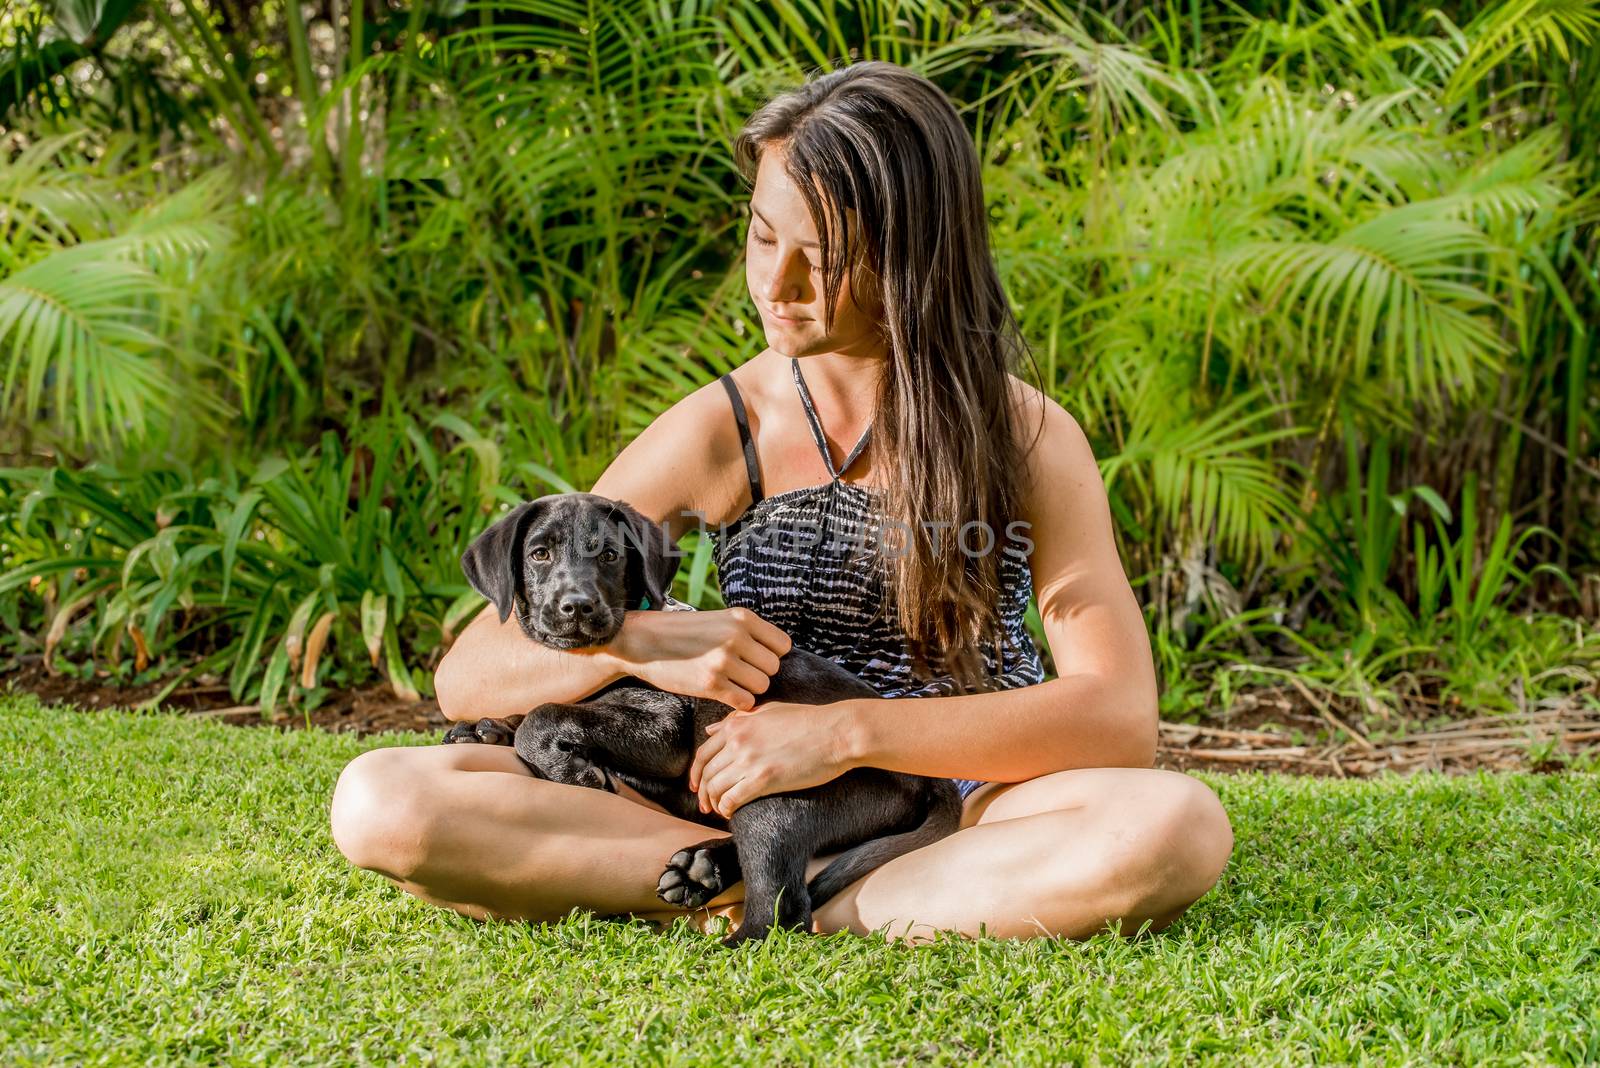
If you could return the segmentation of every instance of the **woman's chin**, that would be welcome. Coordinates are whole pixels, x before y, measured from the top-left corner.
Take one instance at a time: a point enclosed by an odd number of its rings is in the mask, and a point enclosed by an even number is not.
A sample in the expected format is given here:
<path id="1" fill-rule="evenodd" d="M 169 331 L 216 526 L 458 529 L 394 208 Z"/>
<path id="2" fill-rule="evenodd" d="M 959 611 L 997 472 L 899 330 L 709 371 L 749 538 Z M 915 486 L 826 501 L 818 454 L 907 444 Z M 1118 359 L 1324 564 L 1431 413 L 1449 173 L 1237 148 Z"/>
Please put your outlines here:
<path id="1" fill-rule="evenodd" d="M 814 350 L 796 331 L 769 328 L 765 335 L 768 348 L 784 356 L 797 357 L 808 355 Z"/>

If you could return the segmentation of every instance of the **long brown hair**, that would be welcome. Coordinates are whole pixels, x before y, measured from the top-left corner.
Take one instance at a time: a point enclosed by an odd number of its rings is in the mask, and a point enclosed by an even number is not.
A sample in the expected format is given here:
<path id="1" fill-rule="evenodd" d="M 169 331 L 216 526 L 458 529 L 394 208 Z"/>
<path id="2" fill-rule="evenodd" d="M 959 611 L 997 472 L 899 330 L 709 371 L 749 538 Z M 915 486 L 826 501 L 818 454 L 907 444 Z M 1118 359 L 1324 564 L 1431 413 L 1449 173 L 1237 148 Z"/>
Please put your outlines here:
<path id="1" fill-rule="evenodd" d="M 861 258 L 868 290 L 881 300 L 888 361 L 874 406 L 872 448 L 886 472 L 881 503 L 883 517 L 911 536 L 884 557 L 890 594 L 918 675 L 937 665 L 963 690 L 983 689 L 984 668 L 975 646 L 984 640 L 1003 650 L 1006 635 L 999 616 L 1001 552 L 1009 548 L 1008 525 L 1021 517 L 1025 459 L 1009 378 L 1024 353 L 1032 360 L 1004 293 L 989 245 L 980 165 L 973 140 L 948 97 L 931 80 L 890 62 L 863 61 L 818 75 L 770 100 L 748 120 L 733 144 L 735 162 L 752 186 L 763 150 L 782 145 L 786 172 L 798 187 L 817 226 L 824 279 L 825 328 L 831 330 L 838 293 L 848 269 Z M 980 526 L 973 556 L 960 550 L 955 533 L 970 522 L 984 523 L 994 536 L 991 551 L 978 553 L 985 539 Z M 854 227 L 845 226 L 845 209 L 855 211 Z"/>

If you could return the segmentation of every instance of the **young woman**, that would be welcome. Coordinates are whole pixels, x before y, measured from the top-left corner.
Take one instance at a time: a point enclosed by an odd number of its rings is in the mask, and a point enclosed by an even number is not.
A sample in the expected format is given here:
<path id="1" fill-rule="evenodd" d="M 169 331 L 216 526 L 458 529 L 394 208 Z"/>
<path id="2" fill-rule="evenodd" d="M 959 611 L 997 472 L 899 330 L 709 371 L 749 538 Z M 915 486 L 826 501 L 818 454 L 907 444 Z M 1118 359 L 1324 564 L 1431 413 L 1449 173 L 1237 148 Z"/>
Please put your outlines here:
<path id="1" fill-rule="evenodd" d="M 752 186 L 746 276 L 769 346 L 727 378 L 698 389 L 655 420 L 605 470 L 592 492 L 624 500 L 680 536 L 704 520 L 715 546 L 724 611 L 631 611 L 607 646 L 558 652 L 532 643 L 490 608 L 476 618 L 438 666 L 440 707 L 452 720 L 513 716 L 545 701 L 577 701 L 625 674 L 738 709 L 699 749 L 690 777 L 704 810 L 727 814 L 752 798 L 821 783 L 859 765 L 958 779 L 966 799 L 962 830 L 865 876 L 817 912 L 815 926 L 922 939 L 937 929 L 1005 937 L 1089 935 L 1117 922 L 1125 932 L 1169 923 L 1215 883 L 1233 847 L 1230 825 L 1214 793 L 1192 777 L 1154 769 L 1158 690 L 1144 620 L 1118 560 L 1104 487 L 1084 434 L 1067 411 L 1010 373 L 1023 347 L 992 260 L 976 148 L 949 100 L 932 82 L 893 64 L 866 61 L 818 77 L 767 104 L 743 129 L 734 152 Z M 421 898 L 479 918 L 555 919 L 579 906 L 605 914 L 678 916 L 653 893 L 667 857 L 707 837 L 706 826 L 677 819 L 637 798 L 532 779 L 510 748 L 460 745 L 373 749 L 345 768 L 332 801 L 333 837 L 346 856 Z M 782 654 L 796 644 L 838 660 L 874 685 L 884 698 L 807 707 L 759 699 Z M 1022 618 L 1034 590 L 1059 677 L 1048 681 Z M 739 884 L 709 909 L 737 915 Z M 862 565 L 861 546 L 876 547 L 880 568 Z"/>

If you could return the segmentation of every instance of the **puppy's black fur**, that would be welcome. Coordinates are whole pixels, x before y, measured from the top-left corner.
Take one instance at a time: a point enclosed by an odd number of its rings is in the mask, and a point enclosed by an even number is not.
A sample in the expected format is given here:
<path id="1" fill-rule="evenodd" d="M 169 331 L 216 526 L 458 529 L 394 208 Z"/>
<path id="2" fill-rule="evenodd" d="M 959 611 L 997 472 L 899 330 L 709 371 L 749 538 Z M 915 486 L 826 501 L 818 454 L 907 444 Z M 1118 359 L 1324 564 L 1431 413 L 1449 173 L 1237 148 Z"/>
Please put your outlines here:
<path id="1" fill-rule="evenodd" d="M 764 796 L 739 807 L 729 821 L 700 813 L 686 775 L 707 727 L 733 711 L 724 703 L 666 693 L 634 677 L 620 679 L 579 703 L 545 703 L 522 717 L 455 724 L 443 741 L 510 744 L 534 774 L 553 781 L 613 791 L 619 781 L 683 818 L 732 832 L 677 853 L 667 862 L 656 893 L 671 904 L 699 908 L 742 877 L 746 884 L 744 919 L 726 945 L 762 938 L 775 925 L 810 930 L 812 911 L 850 883 L 895 857 L 944 837 L 958 827 L 962 805 L 951 781 L 866 768 L 853 770 L 819 787 Z M 616 636 L 628 608 L 661 608 L 679 563 L 666 529 L 623 502 L 587 493 L 567 493 L 524 502 L 481 534 L 463 555 L 462 566 L 472 586 L 495 604 L 502 622 L 514 613 L 528 638 L 559 650 L 602 644 Z M 814 704 L 879 695 L 854 673 L 814 653 L 793 647 L 759 699 Z M 813 855 L 845 851 L 807 885 L 804 871 Z"/>

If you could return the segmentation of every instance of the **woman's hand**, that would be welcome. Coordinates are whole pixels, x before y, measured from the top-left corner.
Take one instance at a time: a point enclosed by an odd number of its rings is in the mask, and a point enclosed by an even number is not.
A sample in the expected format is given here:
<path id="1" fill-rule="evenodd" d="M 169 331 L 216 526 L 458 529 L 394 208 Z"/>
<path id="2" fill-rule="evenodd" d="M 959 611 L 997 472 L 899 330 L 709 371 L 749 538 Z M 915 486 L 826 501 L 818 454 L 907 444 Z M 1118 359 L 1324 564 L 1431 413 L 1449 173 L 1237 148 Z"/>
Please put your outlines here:
<path id="1" fill-rule="evenodd" d="M 848 739 L 850 718 L 846 701 L 816 706 L 774 701 L 761 704 L 752 711 L 734 713 L 708 728 L 708 739 L 698 748 L 689 773 L 689 787 L 698 794 L 700 810 L 729 817 L 742 805 L 758 797 L 820 785 L 851 769 Z"/>
<path id="2" fill-rule="evenodd" d="M 629 610 L 624 625 L 609 647 L 627 673 L 668 692 L 714 700 L 743 711 L 755 707 L 756 695 L 765 692 L 792 642 L 784 632 L 749 609 L 738 607 L 704 611 Z"/>

